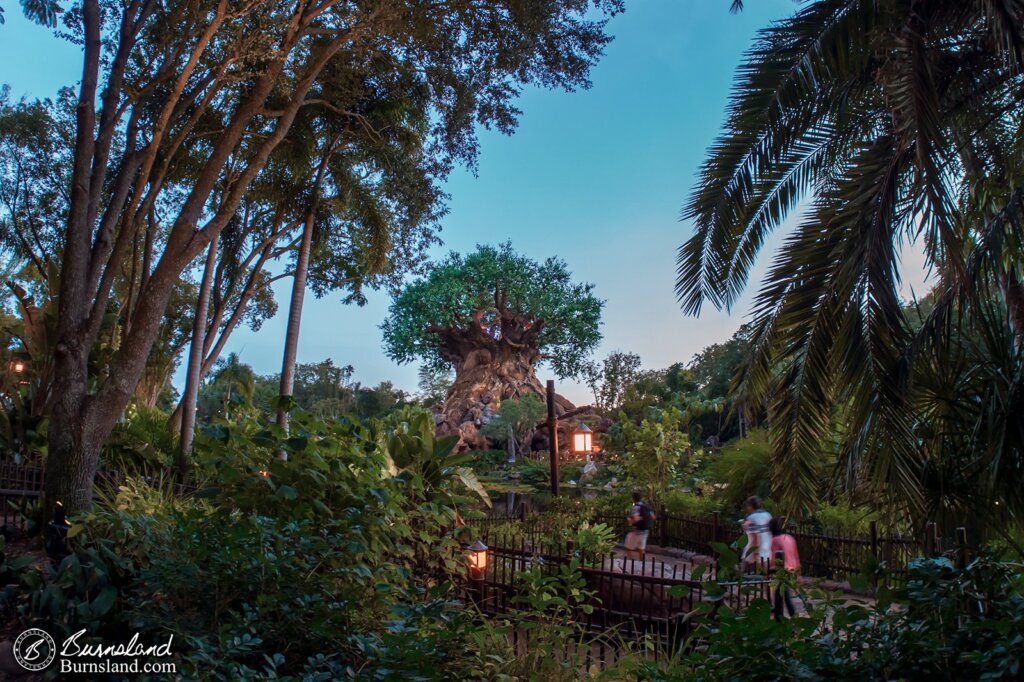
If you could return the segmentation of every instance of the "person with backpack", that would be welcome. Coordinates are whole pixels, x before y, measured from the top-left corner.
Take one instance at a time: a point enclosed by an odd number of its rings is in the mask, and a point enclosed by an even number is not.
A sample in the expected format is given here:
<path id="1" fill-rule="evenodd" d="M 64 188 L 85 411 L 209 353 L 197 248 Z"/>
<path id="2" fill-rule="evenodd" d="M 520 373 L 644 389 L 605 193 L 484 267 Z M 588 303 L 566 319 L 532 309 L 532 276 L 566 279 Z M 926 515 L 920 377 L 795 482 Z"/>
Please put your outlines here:
<path id="1" fill-rule="evenodd" d="M 780 518 L 772 518 L 768 525 L 772 535 L 771 548 L 774 557 L 773 568 L 778 568 L 780 563 L 785 571 L 795 574 L 799 571 L 800 561 L 795 538 L 784 531 L 783 524 Z M 795 609 L 786 579 L 782 579 L 775 591 L 773 613 L 776 620 L 781 620 L 783 616 L 783 603 L 791 618 L 795 615 Z"/>
<path id="2" fill-rule="evenodd" d="M 642 495 L 640 491 L 633 491 L 632 496 L 634 503 L 627 518 L 630 528 L 625 537 L 626 558 L 643 560 L 648 536 L 656 517 L 652 509 L 642 501 Z"/>

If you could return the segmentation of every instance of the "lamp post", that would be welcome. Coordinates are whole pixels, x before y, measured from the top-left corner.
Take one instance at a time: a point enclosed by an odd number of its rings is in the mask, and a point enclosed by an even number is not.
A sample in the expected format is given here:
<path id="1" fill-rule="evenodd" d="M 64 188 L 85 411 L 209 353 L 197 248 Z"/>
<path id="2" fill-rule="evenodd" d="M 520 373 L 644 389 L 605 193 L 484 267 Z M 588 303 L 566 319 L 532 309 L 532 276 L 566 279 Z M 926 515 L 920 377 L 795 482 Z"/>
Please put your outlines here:
<path id="1" fill-rule="evenodd" d="M 479 540 L 477 540 L 467 548 L 467 560 L 469 572 L 469 576 L 472 581 L 483 581 L 485 577 L 489 556 L 489 547 Z"/>
<path id="2" fill-rule="evenodd" d="M 558 440 L 558 420 L 555 411 L 555 385 L 554 380 L 548 380 L 546 386 L 547 410 L 547 423 L 549 435 L 549 451 L 551 486 L 552 497 L 559 497 L 559 463 Z"/>
<path id="3" fill-rule="evenodd" d="M 576 455 L 590 455 L 593 450 L 593 432 L 585 423 L 581 422 L 579 426 L 573 431 L 573 450 Z"/>

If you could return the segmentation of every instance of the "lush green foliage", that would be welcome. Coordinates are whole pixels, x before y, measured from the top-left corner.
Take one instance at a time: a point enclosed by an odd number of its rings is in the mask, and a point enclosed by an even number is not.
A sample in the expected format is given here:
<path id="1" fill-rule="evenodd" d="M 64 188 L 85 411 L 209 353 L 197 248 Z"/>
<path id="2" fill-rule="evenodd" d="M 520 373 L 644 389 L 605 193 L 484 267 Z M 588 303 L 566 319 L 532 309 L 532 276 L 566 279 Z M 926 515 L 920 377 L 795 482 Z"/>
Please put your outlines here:
<path id="1" fill-rule="evenodd" d="M 901 679 L 913 680 L 1018 679 L 1024 650 L 1024 586 L 1018 566 L 1001 563 L 985 555 L 960 571 L 943 558 L 916 563 L 905 586 L 895 591 L 882 590 L 875 605 L 850 605 L 821 593 L 815 596 L 821 601 L 804 617 L 772 621 L 768 602 L 755 603 L 741 615 L 720 609 L 717 621 L 703 621 L 697 631 L 703 643 L 666 666 L 640 665 L 634 671 L 640 678 L 658 680 L 681 679 L 704 680 L 768 679 L 833 680 Z"/>
<path id="2" fill-rule="evenodd" d="M 409 397 L 390 382 L 383 381 L 375 387 L 365 386 L 353 379 L 353 366 L 337 367 L 330 358 L 317 363 L 301 363 L 297 364 L 292 400 L 294 406 L 324 420 L 352 417 L 366 420 L 384 417 L 409 403 Z M 228 416 L 249 405 L 263 412 L 273 410 L 279 395 L 280 374 L 258 375 L 234 353 L 216 364 L 209 378 L 199 389 L 198 414 L 200 423 L 208 423 L 217 416 Z"/>
<path id="3" fill-rule="evenodd" d="M 715 492 L 724 500 L 727 507 L 733 509 L 743 509 L 743 500 L 752 495 L 757 495 L 763 498 L 769 497 L 771 493 L 772 470 L 771 461 L 771 448 L 767 441 L 767 434 L 762 430 L 754 430 L 747 439 L 735 441 L 721 448 L 716 458 L 709 463 L 707 470 L 708 479 L 718 488 Z"/>
<path id="4" fill-rule="evenodd" d="M 22 572 L 27 591 L 20 608 L 24 618 L 63 635 L 88 626 L 90 637 L 127 640 L 135 628 L 151 639 L 170 630 L 180 641 L 185 675 L 196 680 L 328 673 L 340 676 L 347 667 L 373 664 L 362 637 L 388 639 L 378 624 L 392 621 L 407 604 L 423 609 L 424 590 L 461 566 L 459 538 L 454 523 L 456 509 L 483 493 L 474 476 L 451 454 L 453 439 L 435 441 L 429 413 L 407 411 L 390 420 L 364 426 L 349 422 L 321 422 L 296 413 L 289 436 L 278 427 L 247 418 L 236 422 L 219 419 L 199 438 L 196 474 L 204 486 L 193 498 L 176 498 L 171 487 L 131 478 L 93 513 L 76 519 L 70 534 L 75 549 L 48 582 L 37 570 Z M 280 448 L 290 453 L 287 462 L 275 457 Z M 444 617 L 458 618 L 448 605 Z"/>
<path id="5" fill-rule="evenodd" d="M 546 407 L 539 397 L 533 394 L 529 394 L 519 399 L 506 399 L 502 401 L 498 412 L 486 426 L 481 430 L 482 434 L 498 442 L 508 442 L 510 432 L 518 447 L 520 452 L 527 455 L 530 451 L 530 440 L 536 429 L 536 425 L 541 421 L 546 412 Z"/>
<path id="6" fill-rule="evenodd" d="M 624 418 L 619 422 L 617 431 L 609 440 L 609 446 L 620 453 L 630 484 L 642 490 L 648 501 L 660 500 L 673 483 L 684 476 L 690 462 L 691 449 L 687 435 L 682 430 L 682 414 L 674 407 L 659 412 L 656 417 L 645 419 L 638 425 Z"/>

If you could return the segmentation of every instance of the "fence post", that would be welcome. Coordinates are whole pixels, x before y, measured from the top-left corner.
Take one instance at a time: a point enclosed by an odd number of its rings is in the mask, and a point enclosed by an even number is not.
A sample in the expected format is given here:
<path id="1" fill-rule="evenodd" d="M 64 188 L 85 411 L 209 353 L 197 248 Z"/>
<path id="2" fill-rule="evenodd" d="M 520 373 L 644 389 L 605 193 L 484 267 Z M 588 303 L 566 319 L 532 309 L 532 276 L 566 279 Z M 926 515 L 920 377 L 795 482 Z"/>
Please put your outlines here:
<path id="1" fill-rule="evenodd" d="M 524 502 L 521 502 L 519 508 L 519 518 L 520 522 L 525 522 L 526 518 L 526 506 Z"/>
<path id="2" fill-rule="evenodd" d="M 927 522 L 925 530 L 925 539 L 924 552 L 926 557 L 930 558 L 936 556 L 936 541 L 937 533 L 936 524 L 933 522 Z"/>
<path id="3" fill-rule="evenodd" d="M 659 545 L 662 547 L 666 547 L 668 542 L 667 529 L 668 512 L 664 504 L 662 504 L 659 511 L 660 521 Z"/>
<path id="4" fill-rule="evenodd" d="M 712 542 L 720 542 L 720 512 L 716 510 L 713 512 L 712 519 Z"/>
<path id="5" fill-rule="evenodd" d="M 968 561 L 967 532 L 965 527 L 958 527 L 956 530 L 956 534 L 958 563 L 958 567 L 963 570 L 966 566 Z"/>
<path id="6" fill-rule="evenodd" d="M 872 520 L 869 525 L 870 541 L 870 549 L 872 557 L 877 561 L 879 558 L 878 535 L 877 520 Z"/>

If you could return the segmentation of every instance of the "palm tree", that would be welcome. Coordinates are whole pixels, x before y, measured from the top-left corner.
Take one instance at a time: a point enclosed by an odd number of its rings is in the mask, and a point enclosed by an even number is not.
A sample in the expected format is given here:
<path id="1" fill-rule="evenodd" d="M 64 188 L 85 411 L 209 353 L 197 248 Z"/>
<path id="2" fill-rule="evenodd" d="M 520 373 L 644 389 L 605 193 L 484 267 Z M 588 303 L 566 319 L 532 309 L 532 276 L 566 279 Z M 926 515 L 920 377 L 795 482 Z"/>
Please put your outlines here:
<path id="1" fill-rule="evenodd" d="M 697 186 L 682 214 L 696 229 L 679 251 L 677 293 L 685 313 L 698 314 L 705 302 L 728 310 L 736 301 L 767 235 L 792 215 L 801 220 L 778 254 L 755 300 L 750 358 L 736 378 L 738 388 L 767 400 L 778 492 L 792 507 L 809 506 L 821 489 L 822 450 L 834 450 L 843 482 L 917 512 L 927 508 L 921 482 L 936 469 L 913 390 L 921 362 L 941 363 L 961 326 L 979 322 L 1012 328 L 1011 377 L 1021 378 L 1024 321 L 1019 224 L 1024 193 L 1024 86 L 1024 3 L 1014 0 L 817 0 L 804 5 L 793 17 L 764 29 L 738 72 L 724 132 L 710 149 Z M 920 242 L 938 282 L 935 305 L 921 325 L 913 329 L 898 295 L 900 243 Z M 988 480 L 1016 480 L 1017 492 L 1001 487 L 1008 501 L 1023 509 L 1020 433 L 972 445 L 985 451 Z M 1019 385 L 1009 381 L 1003 396 L 1012 405 L 1021 401 Z"/>

